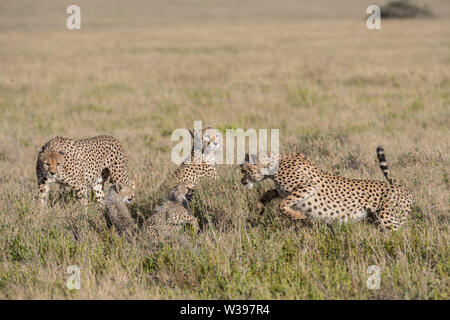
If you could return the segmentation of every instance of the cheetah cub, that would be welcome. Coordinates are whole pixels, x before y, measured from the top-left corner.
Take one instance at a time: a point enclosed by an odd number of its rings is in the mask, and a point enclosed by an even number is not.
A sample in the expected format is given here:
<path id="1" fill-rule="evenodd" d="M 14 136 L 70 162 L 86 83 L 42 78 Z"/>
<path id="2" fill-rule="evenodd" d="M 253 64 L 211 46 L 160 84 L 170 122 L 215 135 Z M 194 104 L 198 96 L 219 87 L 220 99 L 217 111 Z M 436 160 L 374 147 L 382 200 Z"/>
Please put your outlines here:
<path id="1" fill-rule="evenodd" d="M 97 202 L 102 205 L 104 204 L 104 183 L 109 179 L 111 183 L 119 183 L 127 185 L 134 188 L 134 182 L 129 179 L 127 171 L 128 169 L 126 152 L 118 140 L 111 136 L 98 136 L 90 138 L 78 140 L 57 136 L 46 143 L 39 152 L 36 165 L 36 171 L 39 193 L 40 204 L 44 206 L 47 202 L 51 185 L 55 183 L 75 189 L 77 195 L 85 206 L 88 202 L 88 189 L 92 188 Z"/>
<path id="2" fill-rule="evenodd" d="M 184 225 L 190 224 L 196 234 L 198 232 L 199 228 L 197 220 L 190 212 L 189 204 L 191 200 L 193 189 L 193 185 L 184 183 L 182 182 L 175 186 L 171 192 L 169 198 L 160 205 L 155 207 L 154 214 L 147 219 L 143 226 L 143 231 L 145 235 L 151 238 L 162 240 L 181 230 Z"/>
<path id="3" fill-rule="evenodd" d="M 153 240 L 164 240 L 180 230 L 185 224 L 190 224 L 196 233 L 199 230 L 198 223 L 195 217 L 190 214 L 189 204 L 192 194 L 192 185 L 180 183 L 171 192 L 169 198 L 160 205 L 155 208 L 153 215 L 146 220 L 141 231 L 147 237 Z M 132 190 L 126 186 L 124 187 L 119 184 L 110 186 L 106 200 L 105 218 L 108 226 L 113 226 L 120 234 L 125 233 L 134 233 L 138 231 L 137 224 L 131 216 L 126 204 L 132 196 Z"/>
<path id="4" fill-rule="evenodd" d="M 198 184 L 205 179 L 216 180 L 218 177 L 216 167 L 215 151 L 219 148 L 220 132 L 212 127 L 206 127 L 201 131 L 195 131 L 191 129 L 190 132 L 194 142 L 192 146 L 191 153 L 190 155 L 186 157 L 179 167 L 173 172 L 168 175 L 157 189 L 157 194 L 163 194 L 162 199 L 166 199 L 170 194 L 175 186 L 181 183 L 190 186 L 192 193 Z"/>
<path id="5" fill-rule="evenodd" d="M 219 138 L 220 140 L 219 132 L 215 129 L 211 127 L 205 127 L 201 132 L 197 132 L 191 129 L 190 132 L 194 142 L 192 146 L 191 153 L 175 171 L 172 175 L 171 175 L 165 180 L 173 183 L 174 180 L 176 182 L 170 186 L 173 187 L 175 184 L 182 183 L 188 184 L 195 187 L 203 178 L 212 179 L 217 179 L 218 177 L 216 167 L 215 151 L 219 148 Z"/>
<path id="6" fill-rule="evenodd" d="M 273 179 L 276 188 L 263 193 L 257 207 L 263 212 L 266 204 L 275 198 L 282 198 L 279 206 L 281 211 L 295 219 L 304 219 L 308 218 L 326 221 L 328 223 L 354 221 L 359 221 L 369 217 L 382 229 L 391 229 L 396 230 L 405 223 L 411 211 L 413 196 L 402 186 L 396 183 L 390 176 L 383 148 L 379 145 L 377 152 L 380 167 L 387 180 L 387 183 L 381 181 L 352 179 L 331 174 L 320 169 L 301 153 L 282 154 L 270 153 L 266 154 L 252 155 L 252 163 L 247 162 L 241 165 L 241 170 L 243 175 L 242 182 L 249 190 L 256 183 L 267 178 Z"/>
<path id="7" fill-rule="evenodd" d="M 114 227 L 120 234 L 125 233 L 134 233 L 137 229 L 137 225 L 133 218 L 132 218 L 126 205 L 128 203 L 130 203 L 133 196 L 133 190 L 129 187 L 125 185 L 118 184 L 114 184 L 110 186 L 106 199 L 105 204 L 106 209 L 104 213 L 108 226 L 110 227 L 114 226 Z"/>

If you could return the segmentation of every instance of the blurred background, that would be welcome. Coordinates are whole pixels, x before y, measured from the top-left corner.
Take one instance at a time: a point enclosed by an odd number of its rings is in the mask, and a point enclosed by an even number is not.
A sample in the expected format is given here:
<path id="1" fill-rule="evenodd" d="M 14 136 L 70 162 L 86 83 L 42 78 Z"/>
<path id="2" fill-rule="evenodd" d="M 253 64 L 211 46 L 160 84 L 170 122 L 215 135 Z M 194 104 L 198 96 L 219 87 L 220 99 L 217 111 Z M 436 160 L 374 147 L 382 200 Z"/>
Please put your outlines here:
<path id="1" fill-rule="evenodd" d="M 2 31 L 9 30 L 61 30 L 65 28 L 65 8 L 74 3 L 82 8 L 82 27 L 85 31 L 103 29 L 143 28 L 155 26 L 182 25 L 240 24 L 289 23 L 314 19 L 344 19 L 361 20 L 365 18 L 366 7 L 373 4 L 383 6 L 390 2 L 385 0 L 289 0 L 177 0 L 97 0 L 93 1 L 85 0 L 70 1 L 62 0 L 14 0 L 0 2 L 0 27 Z M 409 4 L 429 8 L 436 17 L 445 18 L 450 17 L 450 6 L 447 0 L 410 0 Z"/>

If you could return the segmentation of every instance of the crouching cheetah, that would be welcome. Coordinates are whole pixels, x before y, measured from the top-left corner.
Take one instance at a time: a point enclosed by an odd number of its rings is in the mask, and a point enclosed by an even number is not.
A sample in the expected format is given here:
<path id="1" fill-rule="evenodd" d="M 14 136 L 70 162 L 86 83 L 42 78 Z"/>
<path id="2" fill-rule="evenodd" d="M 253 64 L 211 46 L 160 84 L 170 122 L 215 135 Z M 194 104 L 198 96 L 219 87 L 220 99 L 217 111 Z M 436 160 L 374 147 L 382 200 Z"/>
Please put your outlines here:
<path id="1" fill-rule="evenodd" d="M 168 199 L 160 205 L 155 207 L 153 215 L 147 219 L 143 226 L 143 231 L 146 236 L 153 239 L 163 240 L 178 232 L 187 224 L 191 225 L 195 233 L 197 233 L 199 229 L 197 219 L 190 213 L 189 204 L 190 203 L 193 190 L 193 185 L 189 185 L 185 183 L 180 183 L 173 189 Z"/>
<path id="2" fill-rule="evenodd" d="M 68 138 L 57 136 L 46 143 L 39 152 L 36 165 L 36 170 L 39 192 L 39 197 L 41 204 L 45 205 L 47 201 L 51 184 L 56 183 L 69 186 L 75 189 L 78 197 L 82 200 L 83 204 L 87 205 L 88 199 L 88 188 L 92 187 L 97 202 L 103 205 L 104 201 L 104 184 L 109 178 L 111 183 L 120 183 L 129 186 L 134 189 L 134 182 L 128 178 L 127 169 L 127 158 L 125 150 L 119 142 L 114 137 L 108 136 L 100 136 L 79 140 L 75 140 Z"/>
<path id="3" fill-rule="evenodd" d="M 388 182 L 353 179 L 333 175 L 318 168 L 301 153 L 281 154 L 270 153 L 266 154 L 252 155 L 252 165 L 248 161 L 240 166 L 243 174 L 242 182 L 250 190 L 255 183 L 270 177 L 275 183 L 276 189 L 269 190 L 262 195 L 257 207 L 263 212 L 266 204 L 275 198 L 282 198 L 279 206 L 281 211 L 295 219 L 302 219 L 309 218 L 323 220 L 329 223 L 336 222 L 359 221 L 366 218 L 370 218 L 382 229 L 391 229 L 396 230 L 405 223 L 411 211 L 413 197 L 403 186 L 396 184 L 389 174 L 383 148 L 379 145 L 377 152 L 380 167 Z"/>
<path id="4" fill-rule="evenodd" d="M 170 194 L 169 198 L 160 205 L 155 207 L 154 213 L 145 222 L 141 230 L 144 235 L 150 239 L 156 241 L 163 240 L 171 236 L 180 230 L 184 225 L 190 224 L 196 233 L 199 230 L 198 223 L 195 217 L 190 214 L 189 205 L 192 193 L 192 185 L 188 185 L 183 182 L 174 187 Z M 113 226 L 120 234 L 125 233 L 134 233 L 138 231 L 138 226 L 130 214 L 126 205 L 132 195 L 132 190 L 127 187 L 122 187 L 119 183 L 110 187 L 106 200 L 105 218 L 108 226 Z"/>

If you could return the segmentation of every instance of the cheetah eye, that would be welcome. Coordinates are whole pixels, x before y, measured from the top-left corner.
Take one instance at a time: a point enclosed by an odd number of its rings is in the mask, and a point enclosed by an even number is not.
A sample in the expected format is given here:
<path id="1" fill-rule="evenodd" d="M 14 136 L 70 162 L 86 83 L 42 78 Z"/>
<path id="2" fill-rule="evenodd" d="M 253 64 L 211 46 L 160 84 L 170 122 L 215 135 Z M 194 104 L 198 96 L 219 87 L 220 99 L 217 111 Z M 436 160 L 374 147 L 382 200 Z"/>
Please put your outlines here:
<path id="1" fill-rule="evenodd" d="M 210 139 L 209 135 L 205 135 L 207 136 L 204 136 L 204 139 L 207 141 L 211 140 Z"/>

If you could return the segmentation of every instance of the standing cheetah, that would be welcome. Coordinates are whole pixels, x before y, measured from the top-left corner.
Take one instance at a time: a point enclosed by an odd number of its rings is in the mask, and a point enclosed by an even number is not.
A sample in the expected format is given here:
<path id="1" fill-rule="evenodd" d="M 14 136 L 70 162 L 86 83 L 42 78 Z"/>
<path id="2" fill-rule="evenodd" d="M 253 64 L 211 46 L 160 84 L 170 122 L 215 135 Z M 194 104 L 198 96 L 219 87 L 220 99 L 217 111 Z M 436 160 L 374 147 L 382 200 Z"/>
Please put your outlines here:
<path id="1" fill-rule="evenodd" d="M 258 203 L 258 208 L 263 212 L 266 204 L 275 198 L 282 198 L 279 206 L 281 211 L 295 219 L 302 219 L 309 218 L 323 220 L 328 223 L 337 222 L 358 221 L 370 217 L 382 229 L 391 229 L 396 230 L 405 223 L 408 216 L 410 215 L 413 197 L 403 186 L 399 185 L 390 177 L 383 148 L 379 145 L 377 152 L 380 167 L 388 182 L 353 179 L 333 175 L 318 168 L 301 153 L 281 154 L 269 153 L 256 156 L 252 155 L 253 164 L 247 162 L 241 165 L 241 170 L 243 174 L 242 182 L 250 190 L 255 183 L 270 177 L 275 183 L 276 188 L 265 192 Z"/>
<path id="2" fill-rule="evenodd" d="M 111 183 L 121 183 L 129 186 L 134 189 L 134 182 L 128 178 L 127 169 L 127 158 L 125 150 L 116 138 L 109 136 L 100 136 L 79 140 L 75 140 L 68 138 L 57 136 L 46 143 L 39 152 L 36 166 L 36 170 L 39 192 L 39 197 L 41 204 L 46 205 L 51 184 L 56 183 L 73 187 L 85 206 L 88 202 L 88 188 L 92 187 L 97 202 L 103 205 L 104 201 L 104 184 L 109 178 Z"/>

